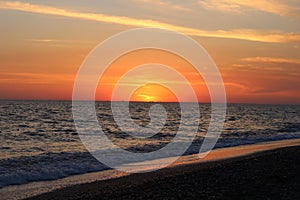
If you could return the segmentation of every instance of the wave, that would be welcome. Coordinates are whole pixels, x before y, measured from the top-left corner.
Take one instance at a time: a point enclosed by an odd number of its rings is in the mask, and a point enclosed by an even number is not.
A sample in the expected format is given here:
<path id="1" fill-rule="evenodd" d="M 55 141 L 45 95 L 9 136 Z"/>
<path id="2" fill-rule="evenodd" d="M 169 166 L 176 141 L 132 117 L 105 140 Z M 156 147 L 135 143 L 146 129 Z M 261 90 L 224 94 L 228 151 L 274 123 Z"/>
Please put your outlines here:
<path id="1" fill-rule="evenodd" d="M 63 178 L 72 175 L 104 170 L 109 168 L 99 162 L 87 152 L 74 152 L 72 153 L 49 153 L 41 155 L 35 156 L 25 156 L 6 159 L 0 161 L 0 187 L 8 186 L 9 185 L 22 184 L 35 181 L 53 180 Z"/>
<path id="2" fill-rule="evenodd" d="M 54 180 L 77 174 L 102 171 L 110 168 L 101 163 L 97 160 L 88 152 L 64 152 L 60 153 L 46 153 L 34 156 L 26 156 L 16 157 L 0 160 L 0 188 L 10 185 L 23 184 L 30 182 L 39 181 Z M 261 142 L 289 139 L 293 139 L 300 138 L 300 132 L 295 132 L 291 133 L 281 133 L 270 135 L 263 137 L 248 136 L 243 138 L 239 137 L 221 137 L 215 146 L 215 148 L 220 148 L 244 145 L 249 144 L 253 144 Z M 197 154 L 204 138 L 197 138 L 184 154 L 184 155 Z"/>

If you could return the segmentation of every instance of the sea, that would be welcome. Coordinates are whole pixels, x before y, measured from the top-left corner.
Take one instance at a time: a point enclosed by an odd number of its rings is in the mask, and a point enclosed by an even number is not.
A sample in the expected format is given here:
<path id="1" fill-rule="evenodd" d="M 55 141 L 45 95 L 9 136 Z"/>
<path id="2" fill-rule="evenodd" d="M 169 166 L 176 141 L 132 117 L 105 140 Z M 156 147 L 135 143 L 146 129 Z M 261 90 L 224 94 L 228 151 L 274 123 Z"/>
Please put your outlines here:
<path id="1" fill-rule="evenodd" d="M 83 144 L 76 130 L 73 118 L 71 101 L 11 101 L 1 100 L 0 106 L 0 188 L 12 185 L 16 185 L 39 181 L 54 180 L 78 174 L 103 171 L 110 168 L 93 157 Z M 300 105 L 267 105 L 245 104 L 227 104 L 227 114 L 222 132 L 214 148 L 221 148 L 279 140 L 300 138 Z M 110 102 L 96 102 L 95 107 L 99 124 L 107 137 L 121 148 L 132 153 L 149 152 L 159 150 L 172 141 L 178 131 L 181 119 L 180 104 L 176 103 L 158 103 L 165 109 L 166 119 L 164 124 L 154 136 L 142 139 L 130 136 L 119 128 L 113 117 Z M 183 154 L 188 155 L 198 153 L 207 131 L 210 122 L 211 104 L 200 103 L 199 126 L 192 143 Z M 149 110 L 155 103 L 130 102 L 129 109 L 132 120 L 139 126 L 144 127 L 151 122 Z M 191 106 L 190 115 L 193 115 L 194 111 Z M 185 131 L 189 131 L 188 127 Z"/>

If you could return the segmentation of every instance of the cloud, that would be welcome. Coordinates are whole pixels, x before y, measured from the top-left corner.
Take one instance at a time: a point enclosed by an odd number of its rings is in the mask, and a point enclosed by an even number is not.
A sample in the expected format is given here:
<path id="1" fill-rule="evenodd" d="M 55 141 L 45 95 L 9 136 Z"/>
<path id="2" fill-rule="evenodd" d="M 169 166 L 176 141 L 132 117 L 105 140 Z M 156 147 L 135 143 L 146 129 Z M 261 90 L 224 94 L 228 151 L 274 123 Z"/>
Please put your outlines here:
<path id="1" fill-rule="evenodd" d="M 278 79 L 264 83 L 261 88 L 255 89 L 251 92 L 256 93 L 271 93 L 284 92 L 288 92 L 293 91 L 300 92 L 299 87 L 300 80 L 292 80 L 288 78 L 283 77 Z"/>
<path id="2" fill-rule="evenodd" d="M 298 75 L 300 72 L 300 60 L 298 59 L 285 58 L 271 57 L 249 57 L 245 58 L 239 59 L 240 63 L 234 64 L 230 67 L 227 69 L 232 70 L 234 70 L 239 73 L 255 73 L 264 74 L 265 76 L 272 77 L 269 75 L 276 76 L 287 76 L 291 78 L 297 78 L 298 80 Z"/>
<path id="3" fill-rule="evenodd" d="M 60 40 L 49 39 L 31 39 L 27 41 L 33 42 L 44 43 L 60 42 L 58 41 Z"/>
<path id="4" fill-rule="evenodd" d="M 241 6 L 239 4 L 235 4 L 230 1 L 222 0 L 200 0 L 198 3 L 204 8 L 208 10 L 213 10 L 225 12 L 238 13 L 242 12 L 240 10 Z"/>
<path id="5" fill-rule="evenodd" d="M 179 11 L 191 11 L 191 9 L 184 6 L 178 4 L 174 4 L 174 3 L 170 1 L 156 0 L 155 1 L 151 0 L 131 0 L 137 3 L 149 6 L 150 5 L 162 7 L 165 9 L 167 9 Z"/>
<path id="6" fill-rule="evenodd" d="M 58 47 L 72 46 L 81 45 L 79 46 L 86 45 L 92 45 L 96 44 L 92 41 L 86 40 L 61 40 L 46 38 L 38 38 L 34 39 L 25 39 L 24 41 L 40 45 L 44 45 Z"/>
<path id="7" fill-rule="evenodd" d="M 274 32 L 275 31 L 267 32 L 263 32 L 254 30 L 244 29 L 231 30 L 227 31 L 223 30 L 210 31 L 192 28 L 170 24 L 152 20 L 142 19 L 138 19 L 122 16 L 107 15 L 98 13 L 87 13 L 74 11 L 53 7 L 34 4 L 24 3 L 16 1 L 0 1 L 0 9 L 21 11 L 40 14 L 60 16 L 86 20 L 96 21 L 108 23 L 124 25 L 136 27 L 152 27 L 175 30 L 191 36 L 195 36 L 210 37 L 219 38 L 236 39 L 261 42 L 280 43 L 285 42 L 300 41 L 300 34 L 296 33 Z"/>
<path id="8" fill-rule="evenodd" d="M 240 60 L 247 62 L 252 62 L 269 63 L 281 63 L 296 64 L 300 64 L 300 60 L 296 59 L 279 58 L 277 57 L 246 57 L 248 58 L 243 58 Z"/>
<path id="9" fill-rule="evenodd" d="M 243 12 L 243 9 L 248 8 L 269 13 L 270 13 L 281 16 L 293 16 L 299 18 L 300 16 L 298 12 L 297 14 L 297 9 L 286 4 L 287 1 L 282 1 L 284 2 L 277 0 L 198 0 L 199 4 L 204 8 L 208 10 L 214 10 L 226 12 L 241 13 Z"/>
<path id="10" fill-rule="evenodd" d="M 37 84 L 35 85 L 44 84 L 49 84 L 54 85 L 52 84 L 67 83 L 72 83 L 74 79 L 75 76 L 72 74 L 47 74 L 39 73 L 19 72 L 10 72 L 0 71 L 0 83 L 4 84 L 20 84 L 18 83 L 26 84 Z"/>

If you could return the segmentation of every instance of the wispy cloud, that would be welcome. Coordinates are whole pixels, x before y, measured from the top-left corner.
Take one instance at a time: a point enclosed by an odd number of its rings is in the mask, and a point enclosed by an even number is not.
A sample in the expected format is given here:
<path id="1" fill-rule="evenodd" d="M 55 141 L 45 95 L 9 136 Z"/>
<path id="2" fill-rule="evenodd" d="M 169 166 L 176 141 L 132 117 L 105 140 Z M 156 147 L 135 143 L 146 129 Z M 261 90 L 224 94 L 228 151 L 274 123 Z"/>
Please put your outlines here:
<path id="1" fill-rule="evenodd" d="M 241 13 L 240 8 L 242 7 L 238 4 L 232 3 L 231 1 L 221 0 L 199 0 L 199 2 L 198 3 L 204 8 L 208 10 L 213 10 L 225 12 L 237 13 Z"/>
<path id="2" fill-rule="evenodd" d="M 87 40 L 62 40 L 46 38 L 39 38 L 35 39 L 25 39 L 26 42 L 34 43 L 36 44 L 43 45 L 45 44 L 49 46 L 55 46 L 57 47 L 62 46 L 66 46 L 87 45 L 95 45 L 95 42 Z"/>
<path id="3" fill-rule="evenodd" d="M 40 14 L 60 16 L 73 18 L 78 19 L 97 21 L 101 22 L 131 26 L 136 27 L 152 27 L 168 29 L 175 30 L 191 36 L 199 36 L 220 38 L 237 39 L 253 41 L 264 42 L 278 43 L 285 42 L 300 41 L 300 33 L 289 33 L 274 31 L 268 32 L 264 32 L 253 30 L 242 29 L 232 30 L 227 31 L 223 30 L 210 31 L 192 28 L 170 24 L 152 20 L 142 19 L 138 19 L 121 16 L 108 15 L 96 13 L 90 13 L 73 11 L 54 7 L 25 3 L 14 1 L 0 1 L 0 9 L 13 10 L 35 13 Z"/>
<path id="4" fill-rule="evenodd" d="M 288 5 L 287 6 L 287 1 L 273 0 L 198 0 L 199 4 L 204 8 L 210 10 L 214 10 L 226 12 L 241 13 L 242 13 L 244 8 L 248 8 L 278 15 L 283 16 L 294 16 L 299 18 L 300 14 L 298 12 L 297 14 L 297 9 Z"/>
<path id="5" fill-rule="evenodd" d="M 234 72 L 240 74 L 237 76 L 241 76 L 241 74 L 246 74 L 245 79 L 252 78 L 250 77 L 254 77 L 257 79 L 259 75 L 264 77 L 269 79 L 273 77 L 275 79 L 281 79 L 282 77 L 289 78 L 290 80 L 294 79 L 297 80 L 299 79 L 300 67 L 300 60 L 298 59 L 287 58 L 275 57 L 247 57 L 239 60 L 239 62 L 233 65 L 227 69 L 226 74 L 230 76 L 232 73 L 233 70 Z M 254 74 L 253 76 L 249 74 Z"/>
<path id="6" fill-rule="evenodd" d="M 45 43 L 59 42 L 59 40 L 47 39 L 29 39 L 28 41 L 32 42 Z"/>
<path id="7" fill-rule="evenodd" d="M 74 79 L 74 75 L 72 74 L 47 74 L 39 73 L 19 72 L 6 72 L 0 71 L 0 83 L 4 84 L 8 84 L 8 83 L 12 84 L 16 84 L 17 83 L 22 82 L 22 84 L 49 84 L 68 83 L 72 83 Z"/>
<path id="8" fill-rule="evenodd" d="M 242 61 L 251 62 L 269 63 L 281 63 L 296 64 L 300 64 L 300 60 L 296 59 L 279 58 L 275 57 L 249 57 L 241 59 Z"/>
<path id="9" fill-rule="evenodd" d="M 137 3 L 149 6 L 149 5 L 163 7 L 161 8 L 167 9 L 179 11 L 191 11 L 191 9 L 185 6 L 173 3 L 174 2 L 163 0 L 154 0 L 156 1 L 150 0 L 131 0 Z"/>

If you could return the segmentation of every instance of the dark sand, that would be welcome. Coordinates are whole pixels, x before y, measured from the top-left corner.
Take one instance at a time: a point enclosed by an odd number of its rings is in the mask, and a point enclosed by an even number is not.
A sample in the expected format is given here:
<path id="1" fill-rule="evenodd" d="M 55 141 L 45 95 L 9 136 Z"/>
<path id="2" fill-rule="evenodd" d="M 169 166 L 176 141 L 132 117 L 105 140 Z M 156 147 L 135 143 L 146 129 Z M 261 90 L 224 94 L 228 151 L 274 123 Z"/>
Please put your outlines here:
<path id="1" fill-rule="evenodd" d="M 300 199 L 300 146 L 294 147 L 287 147 L 268 151 L 260 152 L 240 157 L 223 160 L 174 167 L 143 174 L 134 174 L 129 176 L 108 180 L 72 186 L 34 197 L 30 199 L 47 199 L 51 200 L 56 199 Z"/>

